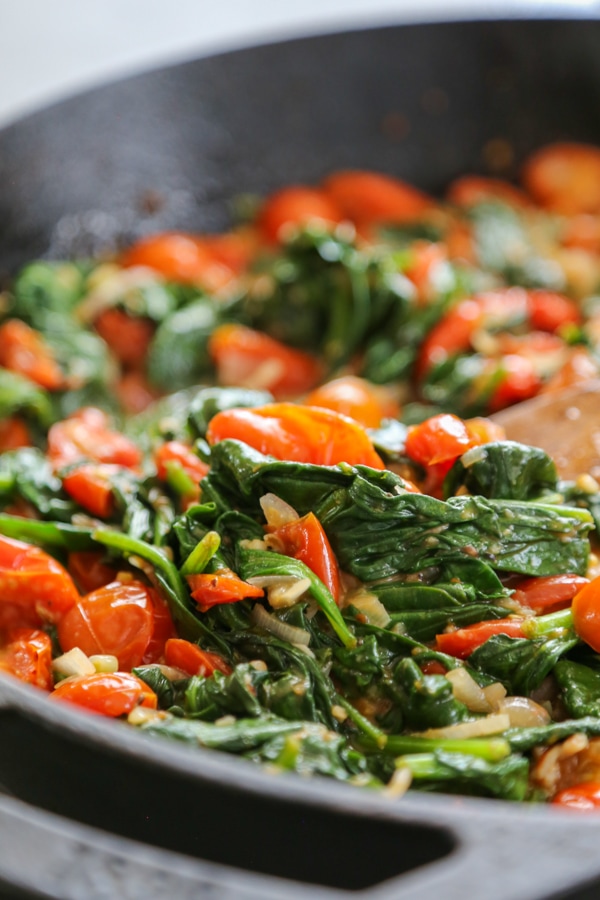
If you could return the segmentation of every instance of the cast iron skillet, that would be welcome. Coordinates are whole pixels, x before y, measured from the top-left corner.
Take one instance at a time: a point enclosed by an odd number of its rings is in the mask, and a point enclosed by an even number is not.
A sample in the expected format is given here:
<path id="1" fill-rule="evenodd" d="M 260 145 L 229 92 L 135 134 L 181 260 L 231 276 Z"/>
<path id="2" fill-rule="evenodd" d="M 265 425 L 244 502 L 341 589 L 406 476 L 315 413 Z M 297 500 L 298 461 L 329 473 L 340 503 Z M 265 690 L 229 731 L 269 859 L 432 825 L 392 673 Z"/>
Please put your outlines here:
<path id="1" fill-rule="evenodd" d="M 600 21 L 495 21 L 392 27 L 306 39 L 230 53 L 144 74 L 84 94 L 21 121 L 0 133 L 0 269 L 5 273 L 37 254 L 61 255 L 109 248 L 139 233 L 166 228 L 219 229 L 228 225 L 231 197 L 244 192 L 263 193 L 290 182 L 311 182 L 337 167 L 368 167 L 394 173 L 435 192 L 462 171 L 489 171 L 510 177 L 528 151 L 547 142 L 565 138 L 600 143 Z M 419 794 L 398 800 L 319 779 L 269 774 L 240 759 L 143 738 L 125 726 L 54 705 L 18 682 L 0 679 L 0 778 L 13 797 L 0 798 L 0 878 L 53 897 L 203 897 L 220 898 L 319 897 L 412 898 L 486 898 L 593 897 L 600 882 L 599 824 L 596 818 L 502 802 Z"/>

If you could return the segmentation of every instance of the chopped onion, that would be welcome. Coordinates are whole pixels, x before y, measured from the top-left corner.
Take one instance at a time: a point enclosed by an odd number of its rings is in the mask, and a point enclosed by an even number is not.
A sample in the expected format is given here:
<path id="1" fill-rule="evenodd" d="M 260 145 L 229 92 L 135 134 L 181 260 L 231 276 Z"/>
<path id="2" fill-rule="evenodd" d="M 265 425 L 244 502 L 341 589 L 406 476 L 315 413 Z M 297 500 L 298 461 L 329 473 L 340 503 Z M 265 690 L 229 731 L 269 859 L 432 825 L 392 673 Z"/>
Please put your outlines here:
<path id="1" fill-rule="evenodd" d="M 141 706 L 136 706 L 128 715 L 127 720 L 130 725 L 141 726 L 147 722 L 159 719 L 165 719 L 168 714 L 163 711 Z"/>
<path id="2" fill-rule="evenodd" d="M 429 729 L 416 735 L 421 737 L 432 738 L 463 739 L 488 736 L 504 732 L 511 726 L 510 719 L 507 713 L 495 713 L 475 720 L 439 728 Z"/>
<path id="3" fill-rule="evenodd" d="M 56 659 L 52 663 L 52 669 L 57 674 L 65 677 L 90 675 L 96 672 L 94 665 L 87 655 L 79 648 L 79 647 L 75 647 Z"/>
<path id="4" fill-rule="evenodd" d="M 254 605 L 251 616 L 253 623 L 279 638 L 292 644 L 299 644 L 307 647 L 310 642 L 310 634 L 304 629 L 290 625 L 282 621 L 275 616 L 269 613 L 258 603 Z"/>
<path id="5" fill-rule="evenodd" d="M 377 627 L 385 628 L 391 620 L 389 613 L 377 596 L 361 588 L 357 591 L 347 596 L 344 605 L 347 606 L 352 605 L 367 619 L 368 623 Z"/>
<path id="6" fill-rule="evenodd" d="M 268 525 L 274 528 L 280 527 L 290 522 L 298 519 L 299 515 L 293 507 L 272 493 L 267 493 L 261 497 L 259 502 Z"/>
<path id="7" fill-rule="evenodd" d="M 293 576 L 275 575 L 277 576 L 258 576 L 247 579 L 249 583 L 259 587 L 267 588 L 267 598 L 271 607 L 275 609 L 287 608 L 292 606 L 310 589 L 310 580 L 306 578 L 300 578 Z"/>
<path id="8" fill-rule="evenodd" d="M 521 696 L 510 696 L 503 699 L 498 706 L 498 712 L 507 714 L 510 720 L 510 727 L 526 728 L 547 725 L 550 720 L 550 715 L 544 707 L 529 698 Z"/>
<path id="9" fill-rule="evenodd" d="M 113 673 L 119 671 L 119 664 L 118 659 L 116 656 L 108 654 L 99 654 L 95 655 L 92 655 L 89 659 L 97 673 Z"/>
<path id="10" fill-rule="evenodd" d="M 496 682 L 482 689 L 485 696 L 493 711 L 497 711 L 500 702 L 506 697 L 507 691 L 503 684 Z"/>
<path id="11" fill-rule="evenodd" d="M 465 668 L 459 667 L 448 671 L 445 677 L 451 682 L 454 697 L 460 702 L 467 706 L 472 712 L 481 713 L 488 713 L 492 712 L 492 707 L 483 690 L 477 683 Z"/>

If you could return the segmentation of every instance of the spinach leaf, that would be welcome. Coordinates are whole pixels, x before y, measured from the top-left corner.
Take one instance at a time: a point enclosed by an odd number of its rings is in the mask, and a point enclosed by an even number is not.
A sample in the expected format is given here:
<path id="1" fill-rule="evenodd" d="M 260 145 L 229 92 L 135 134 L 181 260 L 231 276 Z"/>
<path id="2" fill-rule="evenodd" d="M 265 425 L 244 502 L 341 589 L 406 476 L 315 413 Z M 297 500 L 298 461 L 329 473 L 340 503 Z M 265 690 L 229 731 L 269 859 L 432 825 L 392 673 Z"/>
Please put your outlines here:
<path id="1" fill-rule="evenodd" d="M 400 757 L 397 761 L 397 766 L 409 768 L 412 776 L 412 786 L 418 789 L 437 790 L 495 797 L 507 800 L 521 801 L 526 798 L 528 790 L 529 763 L 527 759 L 514 754 L 494 763 L 468 754 L 438 750 L 433 753 Z"/>
<path id="2" fill-rule="evenodd" d="M 557 492 L 557 476 L 556 467 L 552 459 L 541 449 L 510 441 L 488 443 L 469 451 L 457 460 L 447 476 L 444 485 L 445 498 L 457 494 L 460 488 L 466 488 L 470 494 L 477 495 L 492 499 L 503 499 L 533 501 L 550 492 Z"/>
<path id="3" fill-rule="evenodd" d="M 220 316 L 214 303 L 208 298 L 200 298 L 192 303 L 176 311 L 165 319 L 158 328 L 150 345 L 147 360 L 147 369 L 150 380 L 158 387 L 170 391 L 177 390 L 199 382 L 204 378 L 212 375 L 213 367 L 207 348 L 208 339 L 220 321 Z"/>
<path id="4" fill-rule="evenodd" d="M 505 635 L 494 635 L 469 655 L 469 665 L 496 678 L 504 684 L 510 694 L 528 695 L 540 685 L 543 680 L 554 668 L 560 658 L 577 644 L 577 639 L 571 635 L 531 640 L 509 637 Z"/>
<path id="5" fill-rule="evenodd" d="M 600 717 L 600 672 L 594 670 L 588 666 L 566 659 L 561 659 L 557 664 L 554 670 L 554 675 L 561 690 L 561 699 L 570 717 L 583 717 L 587 716 Z"/>

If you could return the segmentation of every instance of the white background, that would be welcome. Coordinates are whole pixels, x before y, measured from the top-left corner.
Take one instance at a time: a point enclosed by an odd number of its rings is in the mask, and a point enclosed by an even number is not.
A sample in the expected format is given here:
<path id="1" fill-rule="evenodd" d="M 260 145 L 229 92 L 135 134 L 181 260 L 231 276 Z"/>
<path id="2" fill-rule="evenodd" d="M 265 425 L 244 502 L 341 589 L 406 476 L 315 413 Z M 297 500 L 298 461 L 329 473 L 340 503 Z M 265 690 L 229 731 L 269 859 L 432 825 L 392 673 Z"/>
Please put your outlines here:
<path id="1" fill-rule="evenodd" d="M 169 0 L 0 0 L 0 126 L 48 102 L 93 84 L 153 65 L 286 36 L 372 24 L 481 16 L 501 16 L 517 9 L 537 16 L 568 10 L 576 15 L 600 15 L 600 0 L 391 0 Z"/>

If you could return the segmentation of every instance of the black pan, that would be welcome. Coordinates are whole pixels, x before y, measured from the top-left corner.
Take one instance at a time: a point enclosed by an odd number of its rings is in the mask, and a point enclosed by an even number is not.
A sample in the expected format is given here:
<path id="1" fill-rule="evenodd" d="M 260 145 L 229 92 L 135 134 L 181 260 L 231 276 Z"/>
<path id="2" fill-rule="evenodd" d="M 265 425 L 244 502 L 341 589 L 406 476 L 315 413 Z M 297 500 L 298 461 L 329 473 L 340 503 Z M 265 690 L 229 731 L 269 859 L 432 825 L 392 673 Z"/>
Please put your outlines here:
<path id="1" fill-rule="evenodd" d="M 600 143 L 600 20 L 510 21 L 400 26 L 317 37 L 229 53 L 144 74 L 86 93 L 18 122 L 0 133 L 0 270 L 5 275 L 30 257 L 107 250 L 138 234 L 163 228 L 220 229 L 228 226 L 231 198 L 241 193 L 264 193 L 288 182 L 311 182 L 335 168 L 355 166 L 388 171 L 435 192 L 461 171 L 478 171 L 513 176 L 526 153 L 547 142 L 565 138 Z M 600 821 L 547 808 L 465 798 L 412 794 L 400 800 L 318 779 L 270 774 L 236 758 L 141 737 L 123 725 L 54 706 L 36 692 L 6 678 L 0 678 L 0 778 L 11 797 L 0 798 L 0 879 L 57 898 L 133 897 L 289 898 L 354 896 L 368 898 L 486 898 L 597 897 L 600 883 Z"/>

